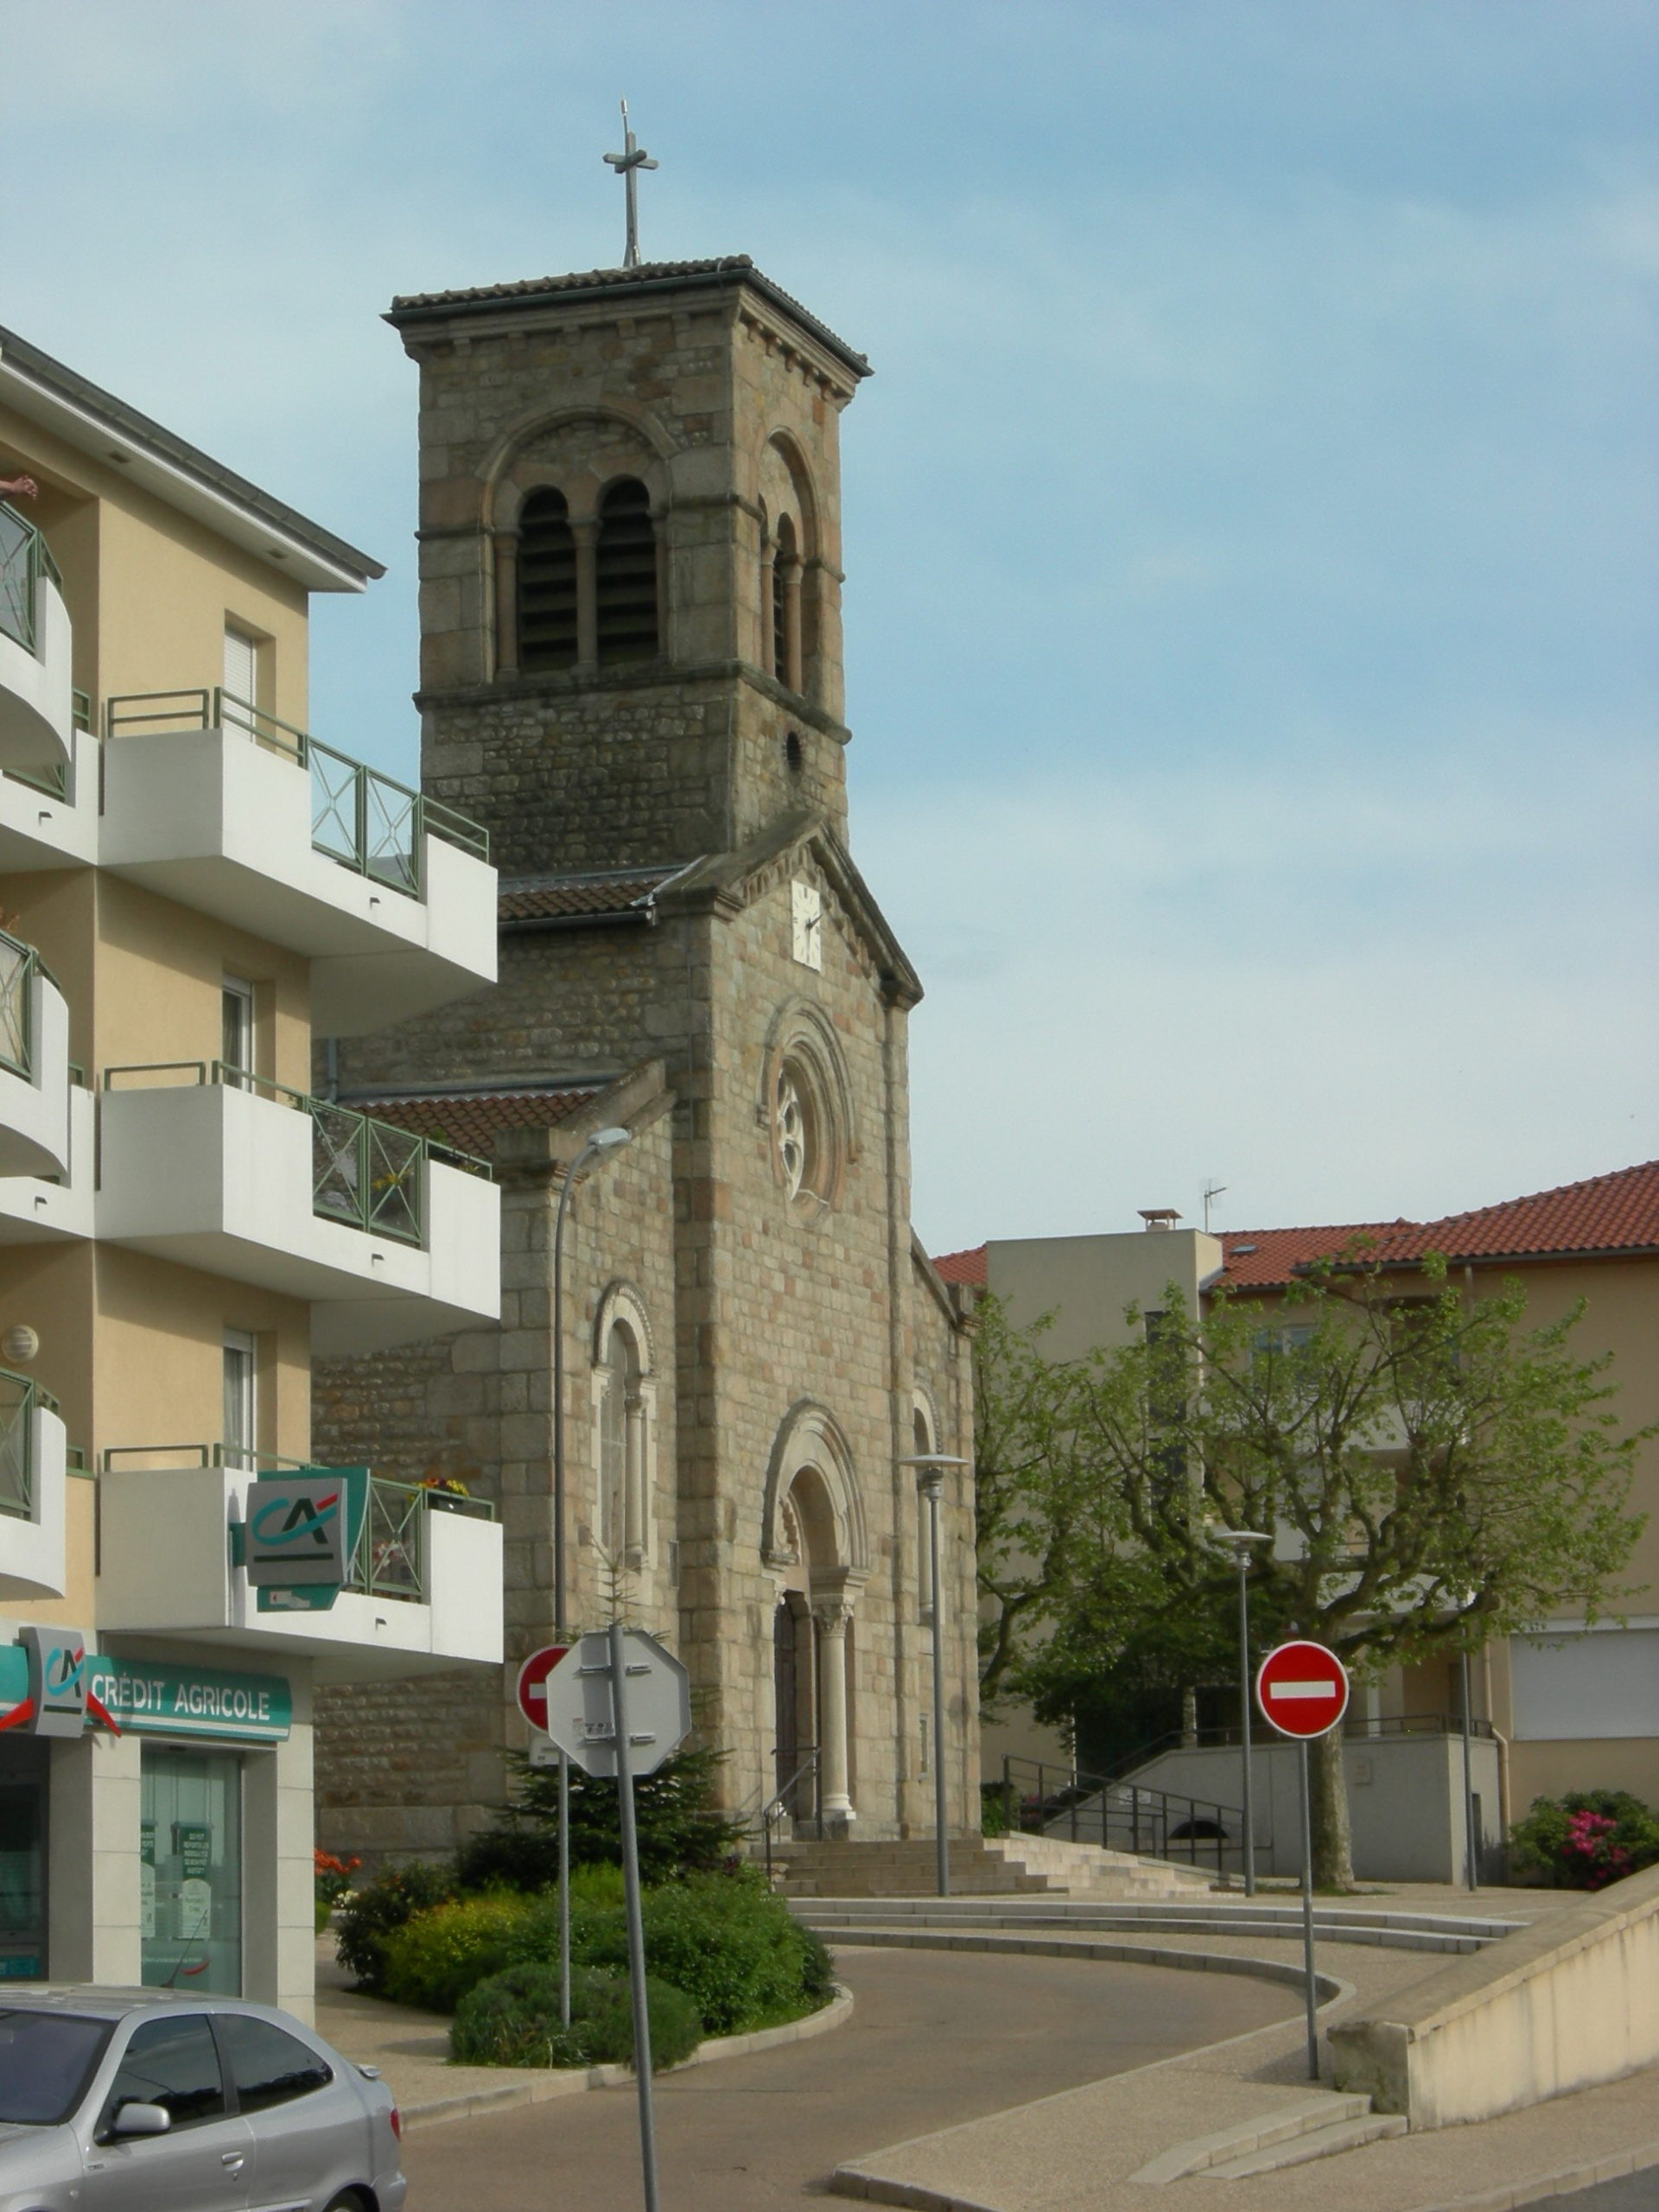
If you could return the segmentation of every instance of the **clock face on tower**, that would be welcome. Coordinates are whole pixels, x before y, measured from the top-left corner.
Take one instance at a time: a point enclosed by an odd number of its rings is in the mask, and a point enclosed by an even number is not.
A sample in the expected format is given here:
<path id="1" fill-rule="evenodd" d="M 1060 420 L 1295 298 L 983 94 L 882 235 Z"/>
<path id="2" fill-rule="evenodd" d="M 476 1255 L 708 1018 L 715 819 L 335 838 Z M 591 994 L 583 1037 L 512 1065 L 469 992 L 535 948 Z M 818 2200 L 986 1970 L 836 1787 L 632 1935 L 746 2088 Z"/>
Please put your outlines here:
<path id="1" fill-rule="evenodd" d="M 821 973 L 823 969 L 821 893 L 817 886 L 796 880 L 791 885 L 792 958 L 798 963 Z"/>

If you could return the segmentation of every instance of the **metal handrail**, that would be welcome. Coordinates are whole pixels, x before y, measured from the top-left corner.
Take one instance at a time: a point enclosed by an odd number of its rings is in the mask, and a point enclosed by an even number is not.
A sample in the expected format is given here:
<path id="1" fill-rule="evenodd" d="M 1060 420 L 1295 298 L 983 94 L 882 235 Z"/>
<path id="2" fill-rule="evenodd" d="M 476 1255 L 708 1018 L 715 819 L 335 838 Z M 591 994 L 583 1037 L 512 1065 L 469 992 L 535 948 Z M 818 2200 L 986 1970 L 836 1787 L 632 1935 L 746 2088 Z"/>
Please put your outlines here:
<path id="1" fill-rule="evenodd" d="M 491 851 L 488 830 L 446 804 L 397 781 L 219 686 L 114 696 L 105 703 L 105 734 L 112 739 L 126 728 L 230 728 L 288 758 L 311 775 L 312 848 L 338 863 L 416 900 L 424 896 L 424 838 L 433 835 L 487 863 Z"/>
<path id="2" fill-rule="evenodd" d="M 762 1833 L 766 1873 L 769 1883 L 772 1876 L 773 1830 L 774 1824 L 791 1810 L 788 1802 L 791 1795 L 810 1774 L 816 1779 L 820 1764 L 819 1747 L 810 1746 L 807 1757 L 768 1802 L 762 1807 L 759 1816 Z"/>
<path id="3" fill-rule="evenodd" d="M 37 593 L 41 580 L 49 581 L 60 593 L 63 579 L 41 531 L 8 503 L 0 500 L 0 630 L 31 653 L 36 652 L 39 629 Z"/>
<path id="4" fill-rule="evenodd" d="M 33 1377 L 0 1368 L 0 1515 L 27 1520 L 33 1519 L 35 1462 L 33 1413 L 37 1407 L 59 1414 L 59 1402 Z"/>
<path id="5" fill-rule="evenodd" d="M 1068 1840 L 1198 1866 L 1200 1853 L 1213 1853 L 1217 1875 L 1224 1872 L 1226 1849 L 1243 1844 L 1243 1808 L 1222 1802 L 1081 1774 L 1070 1768 L 1049 1768 L 1046 1763 L 1004 1757 L 1004 1822 L 1008 1833 L 1032 1832 L 1052 1836 L 1064 1829 Z M 1014 1797 L 1014 1769 L 1035 1769 L 1036 1793 Z M 1058 1786 L 1051 1792 L 1044 1784 L 1051 1774 Z"/>
<path id="6" fill-rule="evenodd" d="M 437 1139 L 423 1136 L 330 1100 L 323 1100 L 217 1058 L 210 1062 L 181 1061 L 105 1067 L 101 1085 L 106 1092 L 117 1089 L 116 1078 L 140 1075 L 193 1074 L 197 1087 L 214 1086 L 260 1092 L 310 1116 L 313 1129 L 313 1211 L 317 1217 L 399 1242 L 423 1246 L 425 1236 L 423 1166 L 433 1160 L 492 1180 L 490 1164 Z"/>

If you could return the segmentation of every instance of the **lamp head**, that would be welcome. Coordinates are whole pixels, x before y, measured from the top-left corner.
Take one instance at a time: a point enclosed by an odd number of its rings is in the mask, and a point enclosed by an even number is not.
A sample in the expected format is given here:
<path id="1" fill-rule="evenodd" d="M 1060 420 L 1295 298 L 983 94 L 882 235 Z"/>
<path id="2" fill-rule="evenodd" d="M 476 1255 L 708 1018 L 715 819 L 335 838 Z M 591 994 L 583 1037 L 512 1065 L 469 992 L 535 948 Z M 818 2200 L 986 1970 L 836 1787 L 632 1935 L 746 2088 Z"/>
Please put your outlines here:
<path id="1" fill-rule="evenodd" d="M 608 1152 L 626 1145 L 632 1141 L 632 1131 L 620 1126 L 608 1126 L 595 1132 L 588 1139 L 585 1149 Z"/>

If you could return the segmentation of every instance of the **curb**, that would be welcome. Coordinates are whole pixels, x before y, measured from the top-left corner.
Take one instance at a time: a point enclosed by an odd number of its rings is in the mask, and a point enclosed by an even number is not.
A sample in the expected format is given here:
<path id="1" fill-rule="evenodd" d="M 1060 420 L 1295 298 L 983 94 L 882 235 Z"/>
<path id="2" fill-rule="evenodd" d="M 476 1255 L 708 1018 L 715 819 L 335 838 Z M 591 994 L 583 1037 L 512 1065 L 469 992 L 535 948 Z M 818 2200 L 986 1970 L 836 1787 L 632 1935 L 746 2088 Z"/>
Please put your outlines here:
<path id="1" fill-rule="evenodd" d="M 1141 1964 L 1185 1970 L 1239 1974 L 1299 1987 L 1305 1986 L 1305 1968 L 1290 1961 L 1090 1939 L 1046 1938 L 920 1929 L 864 1928 L 821 1930 L 831 1945 L 988 1952 L 1004 1954 L 1082 1958 L 1093 1962 Z M 1351 1986 L 1332 1974 L 1316 1973 L 1322 2009 L 1351 1992 Z"/>
<path id="2" fill-rule="evenodd" d="M 543 2072 L 495 2088 L 462 2092 L 452 2096 L 427 2099 L 399 2107 L 405 2131 L 552 2101 L 632 2081 L 632 2069 L 620 2063 L 606 2063 L 586 2069 Z M 836 1994 L 826 2006 L 798 2020 L 738 2035 L 705 2039 L 690 2058 L 663 2072 L 680 2073 L 697 2065 L 760 2052 L 821 2035 L 843 2024 L 852 2013 L 855 2001 L 852 1992 L 837 1984 Z"/>
<path id="3" fill-rule="evenodd" d="M 1466 2195 L 1421 2209 L 1421 2212 L 1511 2212 L 1553 2196 L 1572 2195 L 1609 2181 L 1659 2166 L 1659 2140 L 1594 2162 L 1472 2196 Z"/>

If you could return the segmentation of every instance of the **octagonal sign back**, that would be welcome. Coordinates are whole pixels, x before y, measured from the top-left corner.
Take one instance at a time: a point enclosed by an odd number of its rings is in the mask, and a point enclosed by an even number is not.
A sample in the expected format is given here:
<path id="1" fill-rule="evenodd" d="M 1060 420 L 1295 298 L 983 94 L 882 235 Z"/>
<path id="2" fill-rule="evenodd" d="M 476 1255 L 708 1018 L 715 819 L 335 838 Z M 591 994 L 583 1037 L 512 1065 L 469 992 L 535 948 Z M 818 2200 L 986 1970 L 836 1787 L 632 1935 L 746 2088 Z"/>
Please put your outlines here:
<path id="1" fill-rule="evenodd" d="M 582 1634 L 545 1679 L 548 1745 L 534 1745 L 531 1764 L 550 1764 L 560 1751 L 597 1778 L 614 1779 L 618 1768 L 610 1675 L 610 1648 L 607 1630 Z M 636 1777 L 650 1775 L 679 1746 L 691 1729 L 689 1676 L 682 1662 L 647 1631 L 629 1628 L 623 1632 L 626 1713 L 629 1738 L 629 1770 Z"/>

